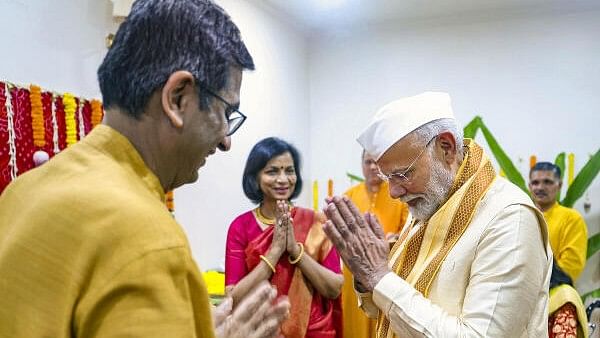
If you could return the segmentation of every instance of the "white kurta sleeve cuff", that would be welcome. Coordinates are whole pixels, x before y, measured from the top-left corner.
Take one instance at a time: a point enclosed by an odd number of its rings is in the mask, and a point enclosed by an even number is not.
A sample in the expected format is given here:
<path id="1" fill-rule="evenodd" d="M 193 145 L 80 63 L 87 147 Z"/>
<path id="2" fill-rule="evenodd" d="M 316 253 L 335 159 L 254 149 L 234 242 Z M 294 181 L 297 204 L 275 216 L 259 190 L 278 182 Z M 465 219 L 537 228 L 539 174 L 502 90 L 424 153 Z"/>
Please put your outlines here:
<path id="1" fill-rule="evenodd" d="M 394 304 L 403 298 L 408 300 L 415 291 L 408 283 L 394 273 L 389 271 L 378 283 L 375 287 L 373 293 L 373 302 L 387 315 Z"/>
<path id="2" fill-rule="evenodd" d="M 358 303 L 359 308 L 363 310 L 363 311 L 369 318 L 374 319 L 378 318 L 379 308 L 375 304 L 372 299 L 372 293 L 362 293 L 355 290 L 356 292 Z"/>
<path id="3" fill-rule="evenodd" d="M 426 312 L 432 312 L 430 306 L 430 302 L 426 299 L 408 283 L 391 271 L 383 277 L 374 288 L 372 299 L 375 304 L 390 321 L 390 323 L 396 334 L 401 334 L 407 337 L 422 336 L 426 329 L 423 319 L 432 316 Z"/>

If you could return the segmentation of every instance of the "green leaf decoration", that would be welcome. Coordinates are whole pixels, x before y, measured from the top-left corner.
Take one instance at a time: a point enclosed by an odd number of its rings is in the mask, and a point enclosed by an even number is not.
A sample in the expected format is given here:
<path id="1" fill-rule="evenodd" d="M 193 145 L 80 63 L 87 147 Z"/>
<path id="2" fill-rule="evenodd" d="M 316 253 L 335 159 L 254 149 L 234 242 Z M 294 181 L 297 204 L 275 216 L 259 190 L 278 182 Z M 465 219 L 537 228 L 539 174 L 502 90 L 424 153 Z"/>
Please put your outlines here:
<path id="1" fill-rule="evenodd" d="M 477 116 L 466 125 L 463 130 L 464 136 L 465 138 L 469 138 L 474 139 L 476 135 L 478 130 L 480 127 L 482 123 L 481 117 Z"/>
<path id="2" fill-rule="evenodd" d="M 589 186 L 597 175 L 600 170 L 600 148 L 588 161 L 584 166 L 579 172 L 568 189 L 565 197 L 562 201 L 561 204 L 567 207 L 573 207 L 574 203 L 583 195 Z"/>
<path id="3" fill-rule="evenodd" d="M 480 128 L 484 136 L 489 147 L 501 168 L 504 172 L 508 180 L 512 182 L 528 194 L 529 194 L 524 178 L 514 165 L 508 156 L 501 147 L 496 140 L 489 130 L 481 120 Z"/>
<path id="4" fill-rule="evenodd" d="M 597 233 L 589 238 L 588 241 L 587 254 L 587 258 L 588 260 L 591 256 L 600 251 L 600 233 Z"/>
<path id="5" fill-rule="evenodd" d="M 588 297 L 589 297 L 593 298 L 591 299 L 600 298 L 600 288 L 593 291 L 587 293 L 581 296 L 582 299 L 584 303 Z"/>
<path id="6" fill-rule="evenodd" d="M 564 176 L 566 166 L 565 161 L 566 156 L 565 152 L 562 152 L 558 154 L 555 159 L 554 164 L 560 168 L 561 174 L 561 180 Z"/>
<path id="7" fill-rule="evenodd" d="M 562 152 L 556 156 L 554 163 L 560 169 L 561 181 L 564 176 L 565 168 L 565 152 Z M 558 202 L 560 202 L 561 195 L 561 191 L 559 190 L 556 197 Z"/>
<path id="8" fill-rule="evenodd" d="M 354 181 L 362 182 L 365 180 L 362 177 L 352 174 L 348 172 L 346 174 L 350 179 Z"/>

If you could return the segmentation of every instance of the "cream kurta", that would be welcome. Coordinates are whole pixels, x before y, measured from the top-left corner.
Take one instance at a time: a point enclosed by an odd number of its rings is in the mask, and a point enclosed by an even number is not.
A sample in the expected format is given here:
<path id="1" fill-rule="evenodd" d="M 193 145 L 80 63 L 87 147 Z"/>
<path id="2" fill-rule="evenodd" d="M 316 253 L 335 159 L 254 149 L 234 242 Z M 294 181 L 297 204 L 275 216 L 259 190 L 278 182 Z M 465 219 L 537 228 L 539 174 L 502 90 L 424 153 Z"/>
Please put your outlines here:
<path id="1" fill-rule="evenodd" d="M 375 317 L 380 309 L 389 320 L 395 334 L 401 337 L 548 337 L 547 320 L 548 286 L 551 273 L 552 255 L 549 245 L 546 225 L 527 195 L 505 179 L 497 178 L 481 201 L 471 223 L 447 256 L 432 284 L 427 299 L 394 273 L 389 273 L 376 285 L 373 294 L 359 294 L 362 307 L 369 316 Z M 418 225 L 409 231 L 413 234 L 418 229 Z"/>

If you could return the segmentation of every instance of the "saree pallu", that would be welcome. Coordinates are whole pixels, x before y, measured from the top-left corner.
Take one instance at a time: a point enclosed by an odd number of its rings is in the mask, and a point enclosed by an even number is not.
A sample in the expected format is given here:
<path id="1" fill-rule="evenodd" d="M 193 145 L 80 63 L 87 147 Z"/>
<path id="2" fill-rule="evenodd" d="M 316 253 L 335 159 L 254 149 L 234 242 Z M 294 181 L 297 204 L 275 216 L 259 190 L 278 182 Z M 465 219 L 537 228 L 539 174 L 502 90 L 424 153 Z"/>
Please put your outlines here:
<path id="1" fill-rule="evenodd" d="M 550 289 L 549 312 L 548 328 L 549 338 L 576 337 L 580 337 L 587 338 L 589 335 L 587 317 L 584 306 L 578 293 L 573 287 L 567 284 L 563 284 Z"/>
<path id="2" fill-rule="evenodd" d="M 294 265 L 289 264 L 287 252 L 280 259 L 275 266 L 275 272 L 271 278 L 271 282 L 277 289 L 279 295 L 287 295 L 291 304 L 290 317 L 282 324 L 282 334 L 287 338 L 341 338 L 342 324 L 340 298 L 333 300 L 321 296 L 304 277 L 301 270 Z M 296 207 L 291 211 L 296 241 L 304 244 L 306 255 L 310 255 L 314 260 L 323 265 L 325 260 L 334 249 L 331 242 L 327 238 L 322 229 L 322 224 L 325 220 L 323 215 L 315 214 L 312 210 Z M 248 243 L 245 253 L 248 272 L 253 269 L 261 262 L 260 255 L 265 255 L 270 248 L 273 236 L 274 227 L 270 226 L 257 237 Z"/>

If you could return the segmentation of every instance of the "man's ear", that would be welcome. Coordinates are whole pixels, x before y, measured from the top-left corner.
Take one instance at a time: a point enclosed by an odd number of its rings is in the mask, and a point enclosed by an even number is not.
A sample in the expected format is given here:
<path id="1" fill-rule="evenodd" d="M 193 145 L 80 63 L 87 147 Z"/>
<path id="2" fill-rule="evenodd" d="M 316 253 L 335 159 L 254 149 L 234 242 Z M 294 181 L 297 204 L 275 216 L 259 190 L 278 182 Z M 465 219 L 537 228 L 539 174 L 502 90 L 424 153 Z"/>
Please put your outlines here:
<path id="1" fill-rule="evenodd" d="M 187 71 L 176 71 L 170 75 L 162 89 L 161 96 L 161 102 L 163 111 L 167 117 L 175 127 L 180 128 L 183 126 L 183 116 L 186 105 L 190 103 L 189 100 L 188 94 L 192 93 L 193 94 L 195 90 L 195 81 L 193 75 Z"/>
<path id="2" fill-rule="evenodd" d="M 456 147 L 456 141 L 452 133 L 448 132 L 443 132 L 437 136 L 437 141 L 443 151 L 444 161 L 449 164 L 453 163 L 456 159 L 457 154 Z"/>

